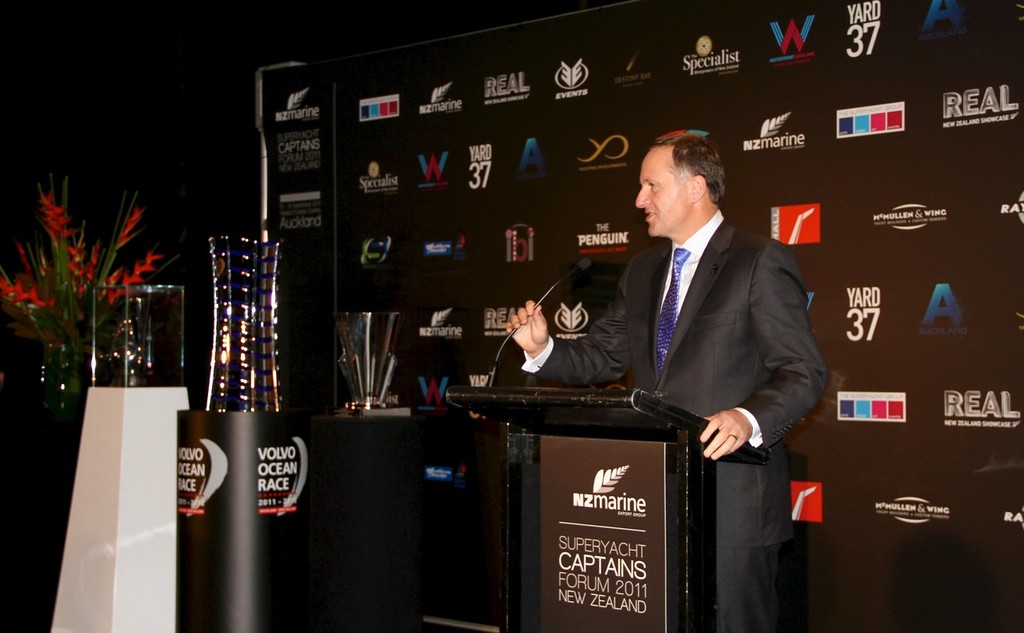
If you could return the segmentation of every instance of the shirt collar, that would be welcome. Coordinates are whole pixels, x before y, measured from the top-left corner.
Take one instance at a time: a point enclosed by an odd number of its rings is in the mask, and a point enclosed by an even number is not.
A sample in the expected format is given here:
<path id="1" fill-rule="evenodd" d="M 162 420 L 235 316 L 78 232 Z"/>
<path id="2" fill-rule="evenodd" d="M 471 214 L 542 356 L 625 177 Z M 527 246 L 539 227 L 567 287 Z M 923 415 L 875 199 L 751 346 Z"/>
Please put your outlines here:
<path id="1" fill-rule="evenodd" d="M 724 222 L 724 217 L 721 210 L 717 210 L 713 217 L 704 225 L 681 245 L 673 244 L 676 248 L 682 247 L 689 251 L 691 254 L 687 261 L 696 262 L 700 258 L 718 227 Z"/>

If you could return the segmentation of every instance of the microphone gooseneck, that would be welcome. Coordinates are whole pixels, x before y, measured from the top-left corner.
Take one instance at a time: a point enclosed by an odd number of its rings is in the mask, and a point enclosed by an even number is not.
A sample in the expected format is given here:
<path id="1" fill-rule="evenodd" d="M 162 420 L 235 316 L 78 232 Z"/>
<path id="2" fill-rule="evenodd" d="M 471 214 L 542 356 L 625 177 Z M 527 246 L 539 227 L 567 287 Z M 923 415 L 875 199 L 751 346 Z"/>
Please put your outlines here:
<path id="1" fill-rule="evenodd" d="M 534 305 L 540 305 L 558 285 L 577 274 L 587 270 L 591 265 L 591 261 L 589 257 L 584 257 L 576 263 L 560 278 L 553 284 L 548 289 Z M 517 328 L 508 333 L 499 348 L 489 370 L 486 387 L 493 386 L 501 355 L 504 348 L 509 341 L 520 328 Z"/>

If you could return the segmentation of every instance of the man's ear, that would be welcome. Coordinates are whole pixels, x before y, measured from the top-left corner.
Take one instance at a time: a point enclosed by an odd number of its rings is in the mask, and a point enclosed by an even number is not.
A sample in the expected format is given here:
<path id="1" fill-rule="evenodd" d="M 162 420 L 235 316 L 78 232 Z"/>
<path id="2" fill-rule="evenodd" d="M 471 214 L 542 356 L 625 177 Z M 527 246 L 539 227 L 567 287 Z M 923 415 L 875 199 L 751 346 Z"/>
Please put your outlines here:
<path id="1" fill-rule="evenodd" d="M 707 194 L 707 186 L 706 179 L 701 175 L 693 175 L 687 184 L 688 188 L 689 199 L 691 203 L 696 203 Z"/>

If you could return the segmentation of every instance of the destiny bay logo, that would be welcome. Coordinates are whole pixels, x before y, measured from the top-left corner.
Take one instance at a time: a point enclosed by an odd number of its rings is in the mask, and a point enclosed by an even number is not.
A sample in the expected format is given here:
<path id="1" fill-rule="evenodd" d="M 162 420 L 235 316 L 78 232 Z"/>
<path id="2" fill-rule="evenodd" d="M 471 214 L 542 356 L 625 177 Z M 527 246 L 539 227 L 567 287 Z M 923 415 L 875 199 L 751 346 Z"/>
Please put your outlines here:
<path id="1" fill-rule="evenodd" d="M 643 498 L 632 497 L 623 492 L 618 495 L 612 494 L 629 469 L 629 464 L 615 468 L 599 469 L 596 473 L 593 481 L 592 492 L 572 492 L 572 500 L 575 507 L 614 511 L 620 515 L 639 517 L 646 516 L 647 501 Z"/>

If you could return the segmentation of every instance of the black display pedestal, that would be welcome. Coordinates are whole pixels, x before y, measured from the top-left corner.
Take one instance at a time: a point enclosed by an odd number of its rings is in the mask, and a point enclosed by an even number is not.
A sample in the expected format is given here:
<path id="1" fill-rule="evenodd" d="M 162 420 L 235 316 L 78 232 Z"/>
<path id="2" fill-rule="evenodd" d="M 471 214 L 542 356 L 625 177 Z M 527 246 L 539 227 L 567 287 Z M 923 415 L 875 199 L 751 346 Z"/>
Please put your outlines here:
<path id="1" fill-rule="evenodd" d="M 414 633 L 422 629 L 421 575 L 423 450 L 421 417 L 375 414 L 368 417 L 316 415 L 311 420 L 312 440 L 310 482 L 309 550 L 310 632 L 319 633 L 342 631 L 396 631 Z"/>

